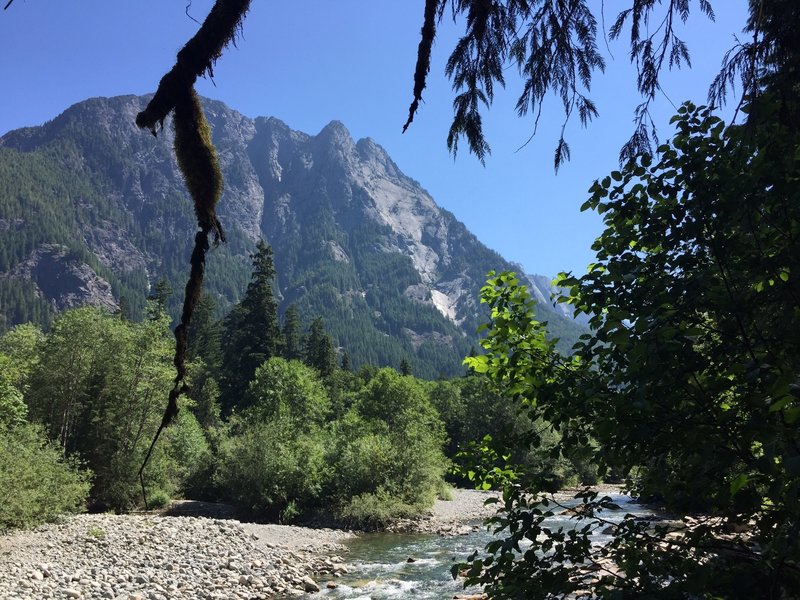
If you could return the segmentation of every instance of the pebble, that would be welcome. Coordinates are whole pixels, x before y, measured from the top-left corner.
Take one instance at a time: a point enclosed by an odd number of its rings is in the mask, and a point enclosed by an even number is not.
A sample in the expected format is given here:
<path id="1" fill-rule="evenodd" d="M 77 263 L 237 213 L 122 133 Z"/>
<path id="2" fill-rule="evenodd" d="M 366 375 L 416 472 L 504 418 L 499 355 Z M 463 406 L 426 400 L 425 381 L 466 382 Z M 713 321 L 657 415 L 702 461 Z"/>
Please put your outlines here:
<path id="1" fill-rule="evenodd" d="M 0 548 L 10 543 L 12 552 L 0 552 L 0 597 L 4 600 L 64 600 L 135 600 L 244 599 L 302 595 L 321 591 L 315 576 L 335 577 L 347 572 L 343 559 L 331 553 L 342 548 L 332 544 L 322 544 L 314 548 L 291 549 L 282 545 L 261 543 L 237 521 L 185 516 L 178 517 L 82 514 L 71 517 L 59 523 L 41 526 L 32 531 L 12 534 L 8 539 L 0 538 Z M 88 531 L 105 531 L 101 544 Z"/>

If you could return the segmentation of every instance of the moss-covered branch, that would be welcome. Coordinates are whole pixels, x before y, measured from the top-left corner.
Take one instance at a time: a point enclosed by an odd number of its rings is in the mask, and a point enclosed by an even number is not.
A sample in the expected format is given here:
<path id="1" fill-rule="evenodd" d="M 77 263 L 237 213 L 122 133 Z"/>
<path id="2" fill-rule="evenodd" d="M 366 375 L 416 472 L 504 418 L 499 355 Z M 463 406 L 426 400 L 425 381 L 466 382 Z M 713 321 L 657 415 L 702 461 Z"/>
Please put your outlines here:
<path id="1" fill-rule="evenodd" d="M 249 8 L 250 0 L 217 0 L 200 29 L 178 53 L 175 65 L 161 80 L 154 96 L 143 111 L 136 116 L 136 124 L 141 128 L 147 128 L 155 135 L 170 112 L 174 111 L 173 120 L 175 133 L 174 148 L 178 164 L 194 204 L 198 227 L 191 259 L 191 272 L 186 286 L 181 321 L 175 329 L 176 347 L 174 361 L 176 370 L 175 385 L 170 393 L 162 421 L 139 472 L 144 493 L 143 472 L 155 444 L 162 430 L 174 420 L 178 413 L 178 397 L 188 389 L 185 383 L 186 369 L 185 364 L 189 323 L 201 294 L 205 265 L 205 256 L 209 247 L 208 234 L 212 232 L 216 241 L 224 240 L 224 234 L 215 209 L 222 192 L 223 181 L 216 152 L 212 142 L 210 129 L 193 86 L 198 76 L 205 74 L 213 75 L 213 66 L 224 50 L 234 39 Z"/>

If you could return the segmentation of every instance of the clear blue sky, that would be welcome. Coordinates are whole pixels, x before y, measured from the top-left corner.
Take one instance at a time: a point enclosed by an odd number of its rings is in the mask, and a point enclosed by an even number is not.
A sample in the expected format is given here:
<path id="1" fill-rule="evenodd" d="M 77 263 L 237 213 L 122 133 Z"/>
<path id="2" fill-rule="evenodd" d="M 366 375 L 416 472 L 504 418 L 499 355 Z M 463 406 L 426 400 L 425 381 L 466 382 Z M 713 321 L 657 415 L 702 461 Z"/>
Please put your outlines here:
<path id="1" fill-rule="evenodd" d="M 296 0 L 284 3 L 255 0 L 237 47 L 228 49 L 216 67 L 214 82 L 199 81 L 198 93 L 223 101 L 248 116 L 275 116 L 294 128 L 314 135 L 332 119 L 342 120 L 356 139 L 369 136 L 385 147 L 403 171 L 421 183 L 439 204 L 454 213 L 485 244 L 533 272 L 552 276 L 562 269 L 582 273 L 593 256 L 590 247 L 603 225 L 596 215 L 578 212 L 592 181 L 615 168 L 619 149 L 632 131 L 632 109 L 639 101 L 625 41 L 611 42 L 606 75 L 598 75 L 590 95 L 597 103 L 601 116 L 585 131 L 575 122 L 567 131 L 573 159 L 555 176 L 551 162 L 562 116 L 555 100 L 546 106 L 536 139 L 517 152 L 532 131 L 532 119 L 518 119 L 513 109 L 519 87 L 512 69 L 508 69 L 508 89 L 499 95 L 485 123 L 492 151 L 485 168 L 463 148 L 454 161 L 444 144 L 450 123 L 452 94 L 442 69 L 458 31 L 448 20 L 435 45 L 431 75 L 420 112 L 408 132 L 401 135 L 411 95 L 423 0 Z M 72 104 L 89 97 L 150 93 L 174 62 L 175 53 L 199 26 L 185 15 L 187 0 L 77 1 L 16 0 L 0 17 L 0 132 L 48 121 Z M 747 0 L 711 0 L 718 17 L 714 24 L 701 14 L 695 1 L 689 25 L 679 28 L 692 53 L 693 67 L 665 77 L 663 86 L 676 106 L 688 98 L 703 104 L 710 81 L 745 23 Z M 675 110 L 663 96 L 655 107 L 662 137 L 669 135 L 668 119 Z M 213 0 L 193 0 L 188 12 L 201 22 Z M 605 2 L 607 25 L 628 1 Z"/>

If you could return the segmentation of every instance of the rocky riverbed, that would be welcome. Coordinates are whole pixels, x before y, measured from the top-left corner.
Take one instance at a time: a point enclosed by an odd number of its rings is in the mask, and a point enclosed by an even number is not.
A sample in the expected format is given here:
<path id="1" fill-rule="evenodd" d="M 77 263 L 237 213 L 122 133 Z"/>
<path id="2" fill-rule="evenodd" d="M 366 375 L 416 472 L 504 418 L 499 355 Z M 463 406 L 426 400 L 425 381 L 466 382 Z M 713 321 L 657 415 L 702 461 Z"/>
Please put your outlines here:
<path id="1" fill-rule="evenodd" d="M 293 596 L 317 591 L 348 570 L 339 554 L 345 549 L 339 542 L 351 535 L 346 532 L 265 525 L 243 524 L 237 521 L 182 516 L 178 517 L 143 515 L 79 515 L 54 524 L 0 538 L 0 598 L 8 600 L 83 599 L 136 600 L 209 599 L 255 599 Z"/>
<path id="2" fill-rule="evenodd" d="M 239 522 L 229 506 L 200 503 L 181 503 L 171 515 L 135 515 L 85 514 L 65 518 L 62 522 L 0 537 L 0 600 L 102 599 L 116 600 L 243 599 L 282 598 L 312 593 L 326 587 L 335 587 L 338 577 L 348 572 L 346 541 L 357 534 L 340 530 Z M 478 522 L 494 513 L 496 504 L 484 504 L 491 493 L 472 490 L 454 490 L 450 501 L 437 501 L 432 510 L 419 518 L 400 521 L 389 529 L 394 532 L 433 533 L 445 536 L 467 535 L 479 528 Z"/>
<path id="3" fill-rule="evenodd" d="M 94 599 L 125 600 L 226 599 L 230 600 L 290 597 L 318 591 L 322 587 L 335 586 L 336 578 L 347 572 L 344 541 L 356 534 L 347 531 L 240 522 L 222 505 L 209 506 L 202 503 L 183 503 L 172 512 L 180 516 L 87 514 L 68 517 L 62 522 L 0 537 L 0 598 L 5 600 Z M 454 490 L 452 501 L 440 501 L 423 517 L 398 523 L 395 530 L 456 535 L 471 531 L 473 526 L 464 523 L 488 516 L 494 509 L 483 504 L 488 494 L 471 490 Z M 191 516 L 198 506 L 197 512 L 226 518 Z"/>

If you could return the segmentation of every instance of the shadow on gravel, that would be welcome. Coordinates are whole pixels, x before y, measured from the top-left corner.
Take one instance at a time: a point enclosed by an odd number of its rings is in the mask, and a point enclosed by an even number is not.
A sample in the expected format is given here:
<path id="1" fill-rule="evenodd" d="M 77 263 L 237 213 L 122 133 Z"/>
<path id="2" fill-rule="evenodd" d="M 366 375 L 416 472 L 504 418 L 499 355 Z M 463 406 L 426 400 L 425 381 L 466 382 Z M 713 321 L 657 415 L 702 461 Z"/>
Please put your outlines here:
<path id="1" fill-rule="evenodd" d="M 253 521 L 252 516 L 242 509 L 232 505 L 219 503 L 191 500 L 179 500 L 173 502 L 171 506 L 161 513 L 165 516 L 180 516 L 203 517 L 217 519 L 235 519 L 241 521 Z"/>
<path id="2" fill-rule="evenodd" d="M 244 523 L 275 525 L 283 524 L 314 529 L 348 529 L 343 524 L 334 520 L 329 516 L 322 513 L 318 515 L 313 515 L 302 521 L 287 523 L 281 523 L 262 514 L 255 513 L 244 508 L 229 504 L 192 500 L 176 500 L 168 507 L 156 513 L 160 515 L 170 517 L 202 517 L 214 519 L 235 520 Z"/>

